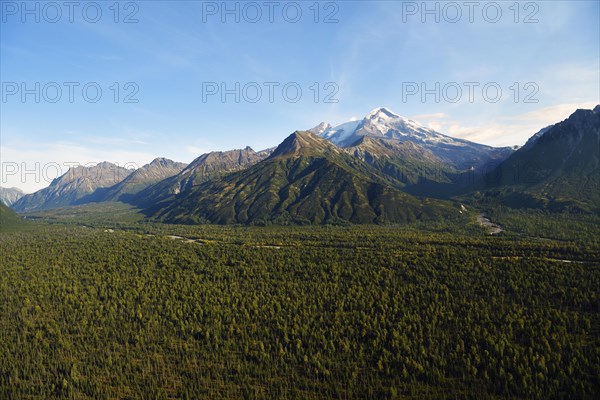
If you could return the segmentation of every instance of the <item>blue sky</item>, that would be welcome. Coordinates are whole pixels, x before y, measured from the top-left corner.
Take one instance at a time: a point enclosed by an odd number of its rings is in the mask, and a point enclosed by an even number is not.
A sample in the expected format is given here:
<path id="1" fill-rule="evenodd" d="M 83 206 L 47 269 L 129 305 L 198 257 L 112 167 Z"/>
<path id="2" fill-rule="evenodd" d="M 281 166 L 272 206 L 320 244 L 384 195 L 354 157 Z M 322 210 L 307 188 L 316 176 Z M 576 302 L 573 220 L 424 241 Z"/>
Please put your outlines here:
<path id="1" fill-rule="evenodd" d="M 206 151 L 239 148 L 249 145 L 256 150 L 276 145 L 294 130 L 310 128 L 323 121 L 335 124 L 362 117 L 380 105 L 446 134 L 492 145 L 520 145 L 540 128 L 565 118 L 578 107 L 589 108 L 600 102 L 600 18 L 599 1 L 582 1 L 508 2 L 476 2 L 472 9 L 463 2 L 348 1 L 332 2 L 230 2 L 170 1 L 106 2 L 78 2 L 70 9 L 61 2 L 19 2 L 2 1 L 0 33 L 0 69 L 2 85 L 0 155 L 2 166 L 1 187 L 17 186 L 30 192 L 45 186 L 71 163 L 87 164 L 102 161 L 141 166 L 159 155 L 187 163 Z M 223 100 L 222 86 L 230 91 Z"/>

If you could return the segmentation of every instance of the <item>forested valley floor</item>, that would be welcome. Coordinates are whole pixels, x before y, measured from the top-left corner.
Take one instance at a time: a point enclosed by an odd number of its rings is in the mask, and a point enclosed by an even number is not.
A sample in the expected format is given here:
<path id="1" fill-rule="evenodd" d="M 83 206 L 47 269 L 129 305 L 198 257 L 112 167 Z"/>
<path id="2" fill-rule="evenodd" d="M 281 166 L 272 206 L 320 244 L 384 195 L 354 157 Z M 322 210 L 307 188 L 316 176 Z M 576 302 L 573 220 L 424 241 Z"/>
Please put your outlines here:
<path id="1" fill-rule="evenodd" d="M 82 217 L 69 220 L 56 215 L 0 232 L 0 399 L 206 399 L 497 398 L 596 398 L 600 392 L 600 243 L 597 217 L 505 214 L 491 215 L 506 231 L 493 237 L 475 224 L 463 229 L 443 226 L 237 227 L 160 225 L 136 221 L 104 223 Z"/>

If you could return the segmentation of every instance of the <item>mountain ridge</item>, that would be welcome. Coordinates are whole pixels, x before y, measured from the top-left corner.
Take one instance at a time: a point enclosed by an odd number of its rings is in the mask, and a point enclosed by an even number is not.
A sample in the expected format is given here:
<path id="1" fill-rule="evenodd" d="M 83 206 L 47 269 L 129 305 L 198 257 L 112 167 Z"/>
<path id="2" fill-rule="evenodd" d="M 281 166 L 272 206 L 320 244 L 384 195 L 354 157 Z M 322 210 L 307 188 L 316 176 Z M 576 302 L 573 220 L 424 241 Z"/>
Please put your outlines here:
<path id="1" fill-rule="evenodd" d="M 49 186 L 34 193 L 26 195 L 13 204 L 13 209 L 19 212 L 23 212 L 55 208 L 77 204 L 83 198 L 92 194 L 98 189 L 107 188 L 125 179 L 133 171 L 105 161 L 92 166 L 87 167 L 82 165 L 70 169 L 64 174 L 54 179 Z"/>
<path id="2" fill-rule="evenodd" d="M 147 214 L 169 222 L 264 223 L 276 221 L 308 223 L 385 223 L 418 219 L 423 212 L 425 196 L 436 215 L 451 214 L 448 204 L 433 199 L 467 202 L 491 199 L 511 207 L 535 207 L 560 210 L 566 207 L 587 211 L 600 209 L 598 154 L 600 122 L 600 104 L 592 110 L 576 110 L 568 119 L 537 131 L 520 149 L 496 148 L 446 136 L 424 127 L 383 107 L 375 109 L 359 121 L 351 121 L 334 127 L 324 122 L 307 131 L 296 131 L 289 135 L 276 147 L 257 152 L 250 148 L 204 153 L 187 165 L 160 157 L 134 171 L 105 162 L 89 167 L 77 166 L 54 180 L 48 187 L 20 199 L 12 206 L 20 212 L 106 201 L 124 201 L 146 210 Z M 482 168 L 476 161 L 488 160 L 495 169 Z"/>
<path id="3" fill-rule="evenodd" d="M 534 135 L 530 140 L 488 175 L 481 186 L 484 194 L 479 194 L 514 208 L 530 207 L 559 210 L 572 209 L 583 211 L 600 211 L 600 104 L 592 110 L 578 109 L 566 119 L 542 130 Z"/>
<path id="4" fill-rule="evenodd" d="M 387 183 L 378 171 L 322 138 L 309 132 L 296 131 L 285 139 L 268 158 L 241 171 L 230 173 L 218 179 L 204 182 L 194 190 L 157 206 L 146 210 L 147 214 L 165 222 L 179 223 L 256 224 L 279 223 L 321 224 L 326 223 L 374 223 L 405 222 L 421 219 L 434 218 L 444 215 L 459 215 L 458 211 L 445 203 L 428 200 L 420 200 L 404 193 Z"/>
<path id="5" fill-rule="evenodd" d="M 147 207 L 154 203 L 158 203 L 170 197 L 175 196 L 192 188 L 207 180 L 217 177 L 230 172 L 237 171 L 247 166 L 252 165 L 267 157 L 272 152 L 271 148 L 257 152 L 248 146 L 243 149 L 211 152 L 203 154 L 196 158 L 181 171 L 177 174 L 154 184 L 139 192 L 128 201 L 136 205 Z"/>
<path id="6" fill-rule="evenodd" d="M 126 201 L 145 188 L 177 174 L 187 167 L 188 164 L 177 162 L 162 157 L 158 157 L 149 163 L 135 170 L 121 181 L 97 194 L 95 192 L 91 194 L 87 201 Z M 86 201 L 86 199 L 81 200 Z"/>

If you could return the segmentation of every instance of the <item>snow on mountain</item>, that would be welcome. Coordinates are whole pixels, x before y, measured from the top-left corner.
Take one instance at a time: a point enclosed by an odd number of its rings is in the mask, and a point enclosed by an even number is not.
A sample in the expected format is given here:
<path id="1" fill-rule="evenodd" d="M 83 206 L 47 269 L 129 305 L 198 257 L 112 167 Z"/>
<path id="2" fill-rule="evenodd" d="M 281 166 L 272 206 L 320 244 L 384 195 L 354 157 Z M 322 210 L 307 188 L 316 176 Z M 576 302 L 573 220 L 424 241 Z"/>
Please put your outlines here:
<path id="1" fill-rule="evenodd" d="M 420 125 L 414 121 L 394 113 L 385 107 L 381 107 L 373 110 L 361 121 L 353 121 L 342 124 L 324 131 L 321 136 L 331 141 L 335 144 L 342 147 L 346 147 L 351 145 L 363 136 L 382 137 L 404 141 L 408 140 L 435 143 L 444 143 L 453 144 L 459 146 L 465 145 L 465 141 L 452 138 Z"/>
<path id="2" fill-rule="evenodd" d="M 317 135 L 320 135 L 325 131 L 331 128 L 331 125 L 327 123 L 323 122 L 320 123 L 320 124 L 308 130 L 308 131 Z"/>
<path id="3" fill-rule="evenodd" d="M 349 147 L 365 136 L 382 138 L 404 142 L 409 141 L 429 149 L 438 156 L 462 169 L 466 163 L 470 163 L 482 165 L 487 162 L 502 160 L 509 156 L 513 151 L 508 148 L 496 148 L 471 142 L 466 140 L 450 137 L 423 126 L 414 121 L 396 114 L 385 107 L 375 108 L 360 121 L 350 121 L 323 131 L 322 137 L 341 147 Z"/>
<path id="4" fill-rule="evenodd" d="M 363 121 L 350 121 L 328 129 L 321 133 L 321 137 L 322 137 L 341 147 L 346 147 L 350 145 L 358 139 L 358 137 L 355 138 L 355 133 L 359 125 Z"/>

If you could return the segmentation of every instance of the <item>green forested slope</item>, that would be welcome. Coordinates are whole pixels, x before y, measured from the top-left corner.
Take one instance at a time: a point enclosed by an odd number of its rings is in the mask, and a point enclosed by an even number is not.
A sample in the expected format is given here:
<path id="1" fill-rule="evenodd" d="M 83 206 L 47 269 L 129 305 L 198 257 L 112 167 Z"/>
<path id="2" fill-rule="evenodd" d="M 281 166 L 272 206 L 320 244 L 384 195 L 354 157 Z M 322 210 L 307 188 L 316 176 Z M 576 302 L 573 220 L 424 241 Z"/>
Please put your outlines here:
<path id="1" fill-rule="evenodd" d="M 16 226 L 20 224 L 20 220 L 18 216 L 8 207 L 1 202 L 0 203 L 0 229 L 12 227 Z"/>
<path id="2" fill-rule="evenodd" d="M 389 179 L 366 163 L 352 156 L 323 139 L 307 132 L 296 132 L 286 139 L 269 158 L 245 170 L 206 182 L 168 202 L 159 204 L 149 210 L 150 214 L 164 221 L 184 223 L 208 222 L 221 224 L 232 223 L 310 223 L 314 224 L 344 222 L 359 223 L 401 223 L 446 217 L 457 218 L 460 213 L 448 203 L 432 200 L 422 200 L 399 191 Z"/>

